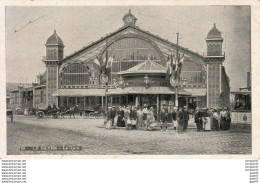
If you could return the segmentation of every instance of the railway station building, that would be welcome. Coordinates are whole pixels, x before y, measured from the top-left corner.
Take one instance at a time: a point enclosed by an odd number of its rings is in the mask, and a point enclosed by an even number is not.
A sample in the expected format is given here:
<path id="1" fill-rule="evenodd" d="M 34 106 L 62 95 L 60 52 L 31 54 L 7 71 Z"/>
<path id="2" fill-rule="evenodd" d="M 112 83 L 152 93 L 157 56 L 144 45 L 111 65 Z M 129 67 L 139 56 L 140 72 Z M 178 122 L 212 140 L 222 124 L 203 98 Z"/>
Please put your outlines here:
<path id="1" fill-rule="evenodd" d="M 229 79 L 225 71 L 223 64 L 225 60 L 225 54 L 222 50 L 223 37 L 215 24 L 206 36 L 205 42 L 207 48 L 202 55 L 191 50 L 183 47 L 144 30 L 136 25 L 137 18 L 129 11 L 122 17 L 123 25 L 117 30 L 88 45 L 68 56 L 64 57 L 64 53 L 65 45 L 56 31 L 46 40 L 46 55 L 43 60 L 47 69 L 44 75 L 45 81 L 34 88 L 34 106 L 39 105 L 47 106 L 54 103 L 64 107 L 78 105 L 80 109 L 100 107 L 105 107 L 105 96 L 108 96 L 108 106 L 131 105 L 143 106 L 145 104 L 153 106 L 158 115 L 161 106 L 165 104 L 171 109 L 175 104 L 175 95 L 178 91 L 178 103 L 180 107 L 186 105 L 190 108 L 201 107 L 220 107 L 229 106 L 230 90 L 229 83 Z M 177 90 L 171 83 L 167 77 L 167 63 L 177 55 L 177 49 L 179 54 L 183 56 L 182 61 L 182 69 L 180 77 L 180 85 Z M 106 90 L 106 85 L 102 81 L 101 75 L 103 67 L 109 69 L 108 82 L 108 90 Z"/>

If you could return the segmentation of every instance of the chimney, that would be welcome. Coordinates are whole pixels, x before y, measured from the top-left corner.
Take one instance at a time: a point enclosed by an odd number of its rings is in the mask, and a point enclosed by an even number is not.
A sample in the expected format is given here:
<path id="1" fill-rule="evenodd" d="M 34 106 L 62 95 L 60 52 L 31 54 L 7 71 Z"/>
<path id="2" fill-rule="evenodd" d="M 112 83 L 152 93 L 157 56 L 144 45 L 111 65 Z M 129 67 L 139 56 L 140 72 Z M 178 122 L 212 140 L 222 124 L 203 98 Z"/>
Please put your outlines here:
<path id="1" fill-rule="evenodd" d="M 251 72 L 247 72 L 247 87 L 250 91 L 251 89 Z"/>

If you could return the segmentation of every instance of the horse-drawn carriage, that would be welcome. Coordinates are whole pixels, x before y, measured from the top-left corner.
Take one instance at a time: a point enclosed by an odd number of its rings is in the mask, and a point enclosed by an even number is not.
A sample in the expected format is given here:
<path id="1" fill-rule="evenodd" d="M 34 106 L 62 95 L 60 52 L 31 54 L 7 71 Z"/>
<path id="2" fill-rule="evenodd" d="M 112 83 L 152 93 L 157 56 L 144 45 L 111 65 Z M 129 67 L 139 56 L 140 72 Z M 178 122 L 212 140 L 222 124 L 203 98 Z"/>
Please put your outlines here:
<path id="1" fill-rule="evenodd" d="M 38 119 L 42 119 L 44 117 L 52 117 L 53 119 L 57 119 L 59 115 L 59 111 L 57 110 L 43 109 L 37 109 L 36 112 L 36 116 Z"/>
<path id="2" fill-rule="evenodd" d="M 37 109 L 36 112 L 36 116 L 38 119 L 42 119 L 44 117 L 52 117 L 54 119 L 58 119 L 56 118 L 61 117 L 65 118 L 65 115 L 69 115 L 71 119 L 71 117 L 72 115 L 75 119 L 75 112 L 78 107 L 77 105 L 73 107 L 62 108 L 64 107 L 53 109 L 48 108 L 44 109 Z"/>
<path id="3" fill-rule="evenodd" d="M 91 108 L 87 108 L 89 109 L 84 109 L 84 113 L 83 116 L 84 118 L 88 118 L 95 117 L 93 118 L 103 117 L 104 115 L 104 111 L 101 109 L 95 110 Z"/>

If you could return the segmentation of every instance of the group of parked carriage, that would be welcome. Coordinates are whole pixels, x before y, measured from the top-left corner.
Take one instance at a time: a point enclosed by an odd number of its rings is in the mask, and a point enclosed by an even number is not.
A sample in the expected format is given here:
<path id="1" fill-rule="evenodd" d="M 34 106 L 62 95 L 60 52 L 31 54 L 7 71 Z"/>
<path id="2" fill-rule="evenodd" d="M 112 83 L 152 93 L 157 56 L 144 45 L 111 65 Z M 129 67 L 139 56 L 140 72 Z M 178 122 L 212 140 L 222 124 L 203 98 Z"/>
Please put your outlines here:
<path id="1" fill-rule="evenodd" d="M 80 110 L 78 107 L 78 105 L 76 105 L 76 106 L 64 108 L 63 107 L 57 108 L 49 108 L 49 107 L 45 109 L 37 109 L 36 111 L 36 115 L 38 119 L 41 119 L 45 117 L 50 117 L 54 119 L 62 118 L 66 118 L 64 117 L 67 116 L 75 118 L 75 113 L 79 113 L 79 115 L 85 118 L 93 118 L 103 117 L 104 115 L 104 114 L 103 110 L 99 110 L 89 109 Z"/>

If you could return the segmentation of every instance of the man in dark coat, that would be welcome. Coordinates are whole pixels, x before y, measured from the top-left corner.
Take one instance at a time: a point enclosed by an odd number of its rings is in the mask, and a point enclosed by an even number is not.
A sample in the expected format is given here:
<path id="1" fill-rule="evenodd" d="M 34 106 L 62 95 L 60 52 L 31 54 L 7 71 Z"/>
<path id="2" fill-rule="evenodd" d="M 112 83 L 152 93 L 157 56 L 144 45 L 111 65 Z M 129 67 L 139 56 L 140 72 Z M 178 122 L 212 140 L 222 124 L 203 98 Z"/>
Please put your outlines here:
<path id="1" fill-rule="evenodd" d="M 137 129 L 137 111 L 135 106 L 132 106 L 130 110 L 130 119 L 132 122 L 132 129 Z"/>
<path id="2" fill-rule="evenodd" d="M 114 106 L 113 106 L 111 110 L 111 116 L 112 124 L 112 128 L 114 125 L 114 121 L 116 114 L 116 110 Z"/>
<path id="3" fill-rule="evenodd" d="M 202 119 L 203 115 L 201 110 L 197 107 L 196 107 L 195 111 L 196 109 L 195 114 L 195 122 L 197 127 L 197 131 L 199 132 L 202 131 L 203 126 L 202 125 Z"/>
<path id="4" fill-rule="evenodd" d="M 182 107 L 179 107 L 179 109 L 177 113 L 177 117 L 178 127 L 178 133 L 181 134 L 183 133 L 184 117 L 184 116 Z"/>
<path id="5" fill-rule="evenodd" d="M 107 123 L 112 117 L 112 109 L 113 108 L 109 107 L 106 115 L 107 117 Z"/>
<path id="6" fill-rule="evenodd" d="M 188 127 L 189 115 L 189 114 L 187 106 L 184 106 L 184 110 L 183 113 L 184 117 L 184 121 L 183 130 L 186 131 Z"/>
<path id="7" fill-rule="evenodd" d="M 124 111 L 123 107 L 120 107 L 118 111 L 118 115 L 117 124 L 118 127 L 125 127 L 125 122 L 123 121 L 124 115 Z"/>
<path id="8" fill-rule="evenodd" d="M 229 109 L 227 107 L 223 108 L 226 110 L 226 130 L 229 130 L 230 128 L 231 118 Z"/>
<path id="9" fill-rule="evenodd" d="M 53 103 L 53 110 L 56 111 L 57 109 L 57 107 L 55 103 Z"/>
<path id="10" fill-rule="evenodd" d="M 160 116 L 161 118 L 161 132 L 163 127 L 164 125 L 167 131 L 167 122 L 168 110 L 165 105 L 166 104 L 163 104 L 163 108 L 162 108 Z"/>
<path id="11" fill-rule="evenodd" d="M 47 108 L 49 112 L 50 111 L 52 110 L 50 103 Z"/>

